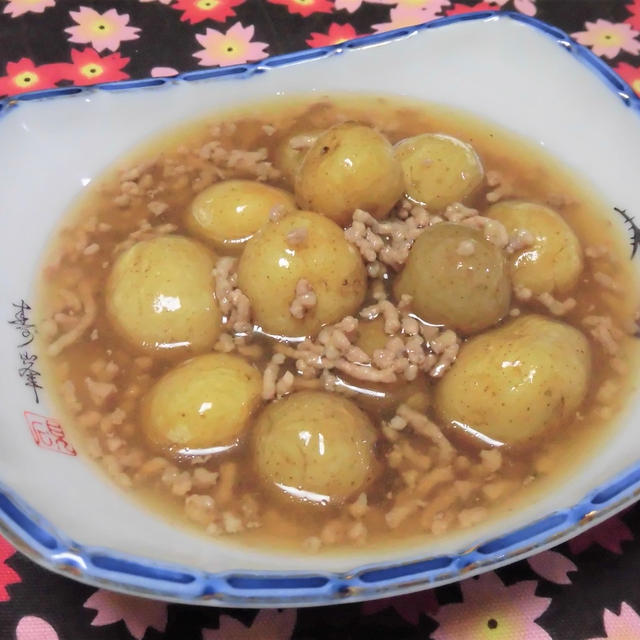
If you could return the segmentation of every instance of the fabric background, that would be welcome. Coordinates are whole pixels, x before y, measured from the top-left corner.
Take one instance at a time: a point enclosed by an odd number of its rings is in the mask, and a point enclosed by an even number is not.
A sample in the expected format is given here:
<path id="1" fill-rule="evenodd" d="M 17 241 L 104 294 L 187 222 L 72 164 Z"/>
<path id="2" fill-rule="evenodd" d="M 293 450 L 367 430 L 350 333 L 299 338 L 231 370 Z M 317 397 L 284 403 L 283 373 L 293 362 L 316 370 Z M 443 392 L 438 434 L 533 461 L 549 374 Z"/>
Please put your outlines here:
<path id="1" fill-rule="evenodd" d="M 316 639 L 525 640 L 626 640 L 640 638 L 640 507 L 635 507 L 555 549 L 488 574 L 434 590 L 369 603 L 307 609 L 251 611 L 182 606 L 133 598 L 82 585 L 39 568 L 0 538 L 0 640 L 294 640 Z M 446 0 L 129 0 L 0 0 L 0 97 L 57 86 L 82 85 L 132 78 L 168 76 L 184 71 L 260 60 L 266 56 L 336 43 L 357 36 L 415 24 L 446 15 L 485 9 L 512 10 L 535 16 L 565 30 L 604 59 L 640 93 L 640 0 L 509 0 L 450 2 Z"/>

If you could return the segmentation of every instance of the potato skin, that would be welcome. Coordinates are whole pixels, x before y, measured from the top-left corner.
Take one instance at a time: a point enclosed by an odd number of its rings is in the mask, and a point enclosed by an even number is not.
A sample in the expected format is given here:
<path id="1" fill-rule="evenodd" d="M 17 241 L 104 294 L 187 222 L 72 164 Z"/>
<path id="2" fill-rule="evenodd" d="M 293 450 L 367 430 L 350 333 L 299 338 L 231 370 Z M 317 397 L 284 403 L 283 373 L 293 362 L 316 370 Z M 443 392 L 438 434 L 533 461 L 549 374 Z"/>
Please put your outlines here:
<path id="1" fill-rule="evenodd" d="M 215 265 L 215 255 L 196 241 L 173 234 L 139 242 L 121 254 L 113 266 L 107 281 L 105 295 L 107 316 L 114 327 L 132 346 L 164 356 L 196 354 L 212 347 L 221 331 L 221 315 L 215 299 L 212 271 Z"/>
<path id="2" fill-rule="evenodd" d="M 467 427 L 493 440 L 508 444 L 524 443 L 549 429 L 560 426 L 572 418 L 584 399 L 588 389 L 591 370 L 591 352 L 589 343 L 582 333 L 568 324 L 539 315 L 532 314 L 514 320 L 502 327 L 473 338 L 463 345 L 456 361 L 437 386 L 435 393 L 435 407 L 439 416 L 446 424 L 463 429 Z"/>
<path id="3" fill-rule="evenodd" d="M 301 136 L 307 136 L 312 143 L 325 131 L 321 129 L 313 129 L 306 131 L 301 131 L 293 132 L 284 138 L 277 146 L 274 153 L 274 165 L 280 170 L 288 185 L 293 188 L 298 171 L 307 152 L 310 147 L 302 148 L 295 148 L 291 146 L 291 140 Z"/>
<path id="4" fill-rule="evenodd" d="M 329 219 L 317 213 L 299 211 L 288 215 L 278 221 L 267 223 L 247 244 L 238 264 L 238 285 L 250 299 L 254 319 L 267 333 L 291 337 L 315 336 L 323 325 L 337 321 L 360 308 L 366 293 L 366 272 L 359 252 L 345 240 L 342 229 Z M 294 318 L 288 309 L 295 296 L 295 289 L 299 279 L 306 279 L 311 285 L 317 297 L 317 305 L 308 311 L 303 319 Z M 307 237 L 303 244 L 293 246 L 287 242 L 287 233 L 302 229 L 306 229 Z"/>
<path id="5" fill-rule="evenodd" d="M 351 390 L 358 394 L 357 401 L 369 411 L 384 411 L 394 409 L 400 404 L 407 404 L 412 408 L 423 413 L 430 407 L 430 388 L 421 371 L 417 378 L 411 382 L 401 379 L 394 383 L 375 383 L 358 380 L 346 375 L 338 375 L 339 380 L 350 386 Z M 372 320 L 365 321 L 361 320 L 358 326 L 358 334 L 355 344 L 371 357 L 375 350 L 383 349 L 391 337 L 384 332 L 384 322 L 382 316 Z"/>
<path id="6" fill-rule="evenodd" d="M 515 253 L 510 260 L 510 270 L 514 285 L 527 288 L 537 295 L 548 292 L 562 294 L 568 293 L 576 284 L 583 269 L 583 252 L 579 241 L 574 232 L 559 214 L 549 207 L 529 202 L 513 200 L 500 202 L 491 206 L 485 214 L 501 222 L 510 234 L 518 230 L 526 230 L 533 234 L 535 240 L 534 244 Z"/>
<path id="7" fill-rule="evenodd" d="M 454 202 L 464 202 L 483 181 L 484 171 L 481 161 L 473 148 L 466 143 L 451 136 L 437 133 L 426 133 L 400 141 L 395 148 L 396 155 L 402 166 L 408 196 L 415 201 L 425 205 L 432 211 L 441 211 Z"/>
<path id="8" fill-rule="evenodd" d="M 317 391 L 301 391 L 268 405 L 257 418 L 254 428 L 254 455 L 258 474 L 266 486 L 291 497 L 321 504 L 340 503 L 364 488 L 375 472 L 374 447 L 376 434 L 370 420 L 353 402 L 339 395 Z"/>
<path id="9" fill-rule="evenodd" d="M 364 209 L 378 219 L 385 218 L 404 192 L 404 181 L 401 166 L 394 156 L 393 147 L 383 135 L 368 126 L 352 123 L 343 123 L 331 127 L 320 136 L 306 154 L 296 176 L 295 185 L 296 201 L 301 208 L 316 211 L 330 218 L 342 226 L 349 224 L 356 209 Z"/>
<path id="10" fill-rule="evenodd" d="M 494 245 L 486 240 L 480 231 L 462 225 L 450 223 L 440 223 L 428 229 L 419 236 L 411 250 L 403 271 L 397 277 L 394 286 L 394 296 L 398 301 L 404 293 L 412 296 L 412 310 L 426 322 L 434 324 L 442 324 L 466 334 L 472 334 L 495 324 L 508 312 L 511 295 L 511 288 L 505 259 L 502 252 Z M 473 254 L 463 256 L 457 251 L 463 241 L 473 243 Z"/>
<path id="11" fill-rule="evenodd" d="M 260 372 L 241 357 L 235 355 L 214 353 L 200 356 L 189 360 L 172 369 L 157 382 L 142 400 L 140 412 L 140 421 L 144 435 L 153 446 L 159 449 L 177 452 L 184 450 L 199 450 L 217 447 L 228 447 L 234 445 L 244 429 L 248 419 L 260 402 L 262 380 Z"/>
<path id="12" fill-rule="evenodd" d="M 276 207 L 281 206 L 289 210 L 296 209 L 293 195 L 283 190 L 260 182 L 247 180 L 229 180 L 211 185 L 195 197 L 187 213 L 185 220 L 187 228 L 196 236 L 220 249 L 231 250 L 235 249 L 239 251 L 248 239 L 269 220 L 270 212 Z"/>

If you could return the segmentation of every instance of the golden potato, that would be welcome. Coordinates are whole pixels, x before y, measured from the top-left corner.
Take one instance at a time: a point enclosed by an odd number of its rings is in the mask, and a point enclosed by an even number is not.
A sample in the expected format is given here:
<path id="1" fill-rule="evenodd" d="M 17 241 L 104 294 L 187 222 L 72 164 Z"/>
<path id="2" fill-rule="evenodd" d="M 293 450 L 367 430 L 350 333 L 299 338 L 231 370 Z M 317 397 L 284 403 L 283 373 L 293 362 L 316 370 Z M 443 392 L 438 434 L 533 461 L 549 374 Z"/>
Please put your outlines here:
<path id="1" fill-rule="evenodd" d="M 230 447 L 236 443 L 251 414 L 260 402 L 262 383 L 261 373 L 241 357 L 236 355 L 214 353 L 200 356 L 189 360 L 172 369 L 157 382 L 143 399 L 140 412 L 140 421 L 143 432 L 150 443 L 160 449 L 181 452 Z"/>
<path id="2" fill-rule="evenodd" d="M 391 336 L 385 333 L 384 328 L 384 317 L 380 316 L 372 320 L 361 320 L 358 325 L 358 334 L 355 344 L 371 357 L 373 356 L 373 352 L 380 349 L 384 349 Z"/>
<path id="3" fill-rule="evenodd" d="M 418 237 L 411 250 L 404 268 L 394 282 L 394 294 L 398 301 L 403 294 L 412 295 L 412 310 L 426 322 L 434 324 L 443 324 L 467 335 L 494 325 L 508 312 L 510 302 L 511 290 L 506 261 L 502 252 L 494 245 L 486 240 L 481 232 L 466 226 L 452 223 L 441 223 L 429 228 Z"/>
<path id="4" fill-rule="evenodd" d="M 384 218 L 403 194 L 404 182 L 401 168 L 394 155 L 392 146 L 382 134 L 367 126 L 354 123 L 343 123 L 332 127 L 321 135 L 305 155 L 296 177 L 295 184 L 296 200 L 301 208 L 313 210 L 323 214 L 343 226 L 350 223 L 354 211 L 359 208 L 365 210 L 378 219 Z"/>
<path id="5" fill-rule="evenodd" d="M 229 180 L 211 185 L 195 197 L 187 213 L 185 220 L 187 228 L 195 235 L 219 248 L 227 250 L 240 249 L 249 238 L 269 220 L 270 212 L 277 206 L 291 211 L 296 208 L 293 196 L 284 190 L 257 181 L 243 180 Z"/>
<path id="6" fill-rule="evenodd" d="M 294 498 L 324 504 L 341 502 L 360 491 L 372 477 L 375 471 L 374 448 L 376 434 L 369 418 L 352 402 L 343 397 L 326 392 L 302 391 L 267 406 L 258 417 L 254 429 L 254 454 L 258 474 L 266 485 L 277 489 Z"/>
<path id="7" fill-rule="evenodd" d="M 310 148 L 324 130 L 318 129 L 313 129 L 306 131 L 297 131 L 285 137 L 277 146 L 274 153 L 274 164 L 276 168 L 280 170 L 288 185 L 293 187 L 295 183 L 295 178 L 303 159 L 309 148 Z"/>
<path id="8" fill-rule="evenodd" d="M 471 146 L 451 136 L 435 133 L 426 133 L 400 141 L 396 146 L 395 153 L 403 169 L 407 193 L 409 197 L 435 211 L 439 211 L 456 202 L 464 202 L 482 182 L 484 175 L 483 166 L 477 154 Z"/>
<path id="9" fill-rule="evenodd" d="M 423 375 L 421 372 L 416 379 L 412 381 L 401 379 L 394 383 L 375 383 L 358 380 L 343 374 L 338 375 L 338 379 L 355 393 L 354 399 L 368 410 L 376 411 L 392 409 L 404 403 L 421 412 L 425 412 L 430 404 L 429 388 Z M 384 332 L 384 322 L 381 316 L 371 321 L 360 321 L 358 328 L 358 334 L 355 344 L 371 357 L 376 350 L 384 348 L 391 337 Z"/>
<path id="10" fill-rule="evenodd" d="M 290 337 L 316 335 L 324 324 L 333 323 L 354 312 L 362 305 L 366 291 L 367 276 L 359 252 L 345 240 L 342 229 L 328 218 L 312 212 L 294 212 L 275 222 L 269 222 L 247 243 L 238 265 L 238 285 L 250 299 L 254 319 L 266 332 Z M 291 315 L 289 307 L 296 296 L 296 287 L 300 279 L 306 279 L 317 296 L 317 304 L 300 319 Z M 297 240 L 291 240 L 291 233 Z"/>
<path id="11" fill-rule="evenodd" d="M 512 321 L 505 326 L 473 338 L 463 345 L 456 361 L 437 386 L 435 394 L 435 407 L 441 419 L 450 425 L 480 434 L 489 439 L 509 444 L 522 443 L 548 429 L 560 426 L 572 418 L 584 399 L 589 385 L 591 366 L 590 346 L 583 334 L 568 324 L 537 315 L 527 315 Z"/>
<path id="12" fill-rule="evenodd" d="M 352 394 L 351 398 L 366 410 L 374 413 L 393 410 L 402 403 L 421 413 L 425 413 L 431 404 L 429 385 L 424 374 L 420 372 L 415 380 L 408 381 L 401 379 L 394 383 L 382 383 L 368 382 L 356 379 L 344 374 L 337 375 L 337 384 L 347 387 Z"/>
<path id="13" fill-rule="evenodd" d="M 139 242 L 120 255 L 113 266 L 107 281 L 105 295 L 107 316 L 116 330 L 133 346 L 167 355 L 172 354 L 197 353 L 212 347 L 221 331 L 221 315 L 214 297 L 214 284 L 212 274 L 216 257 L 198 242 L 181 236 L 164 236 Z"/>
<path id="14" fill-rule="evenodd" d="M 564 294 L 570 291 L 576 284 L 583 268 L 583 254 L 580 242 L 570 227 L 558 213 L 543 205 L 521 201 L 503 201 L 490 207 L 485 215 L 500 221 L 510 234 L 520 230 L 526 230 L 534 236 L 534 244 L 514 253 L 510 261 L 511 277 L 515 285 L 528 288 L 535 294 L 550 293 Z"/>

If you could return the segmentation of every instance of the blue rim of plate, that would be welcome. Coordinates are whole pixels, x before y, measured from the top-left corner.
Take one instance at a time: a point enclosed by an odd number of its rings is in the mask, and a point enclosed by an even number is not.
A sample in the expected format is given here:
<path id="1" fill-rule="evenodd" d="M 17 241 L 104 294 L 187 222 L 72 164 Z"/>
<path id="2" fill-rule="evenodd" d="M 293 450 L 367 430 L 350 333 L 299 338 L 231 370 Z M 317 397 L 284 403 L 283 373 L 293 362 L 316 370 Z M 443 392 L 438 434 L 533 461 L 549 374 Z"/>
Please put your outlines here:
<path id="1" fill-rule="evenodd" d="M 586 496 L 572 507 L 554 512 L 523 527 L 455 554 L 427 557 L 416 561 L 372 564 L 341 573 L 288 571 L 284 572 L 242 570 L 220 573 L 205 572 L 100 548 L 81 545 L 66 536 L 30 507 L 12 490 L 0 482 L 0 532 L 23 553 L 43 567 L 86 583 L 130 594 L 184 603 L 247 607 L 306 606 L 326 605 L 384 597 L 438 586 L 507 564 L 565 540 L 635 502 L 640 496 L 640 461 Z M 629 86 L 605 63 L 558 28 L 518 13 L 487 11 L 443 18 L 415 26 L 363 37 L 336 45 L 272 57 L 257 63 L 186 72 L 170 78 L 150 78 L 122 81 L 86 87 L 61 87 L 6 98 L 0 102 L 0 115 L 23 102 L 89 92 L 131 90 L 184 81 L 188 82 L 213 78 L 247 78 L 274 68 L 340 54 L 345 51 L 388 43 L 419 32 L 462 22 L 501 19 L 523 23 L 550 38 L 600 78 L 625 105 L 640 114 L 640 100 Z"/>

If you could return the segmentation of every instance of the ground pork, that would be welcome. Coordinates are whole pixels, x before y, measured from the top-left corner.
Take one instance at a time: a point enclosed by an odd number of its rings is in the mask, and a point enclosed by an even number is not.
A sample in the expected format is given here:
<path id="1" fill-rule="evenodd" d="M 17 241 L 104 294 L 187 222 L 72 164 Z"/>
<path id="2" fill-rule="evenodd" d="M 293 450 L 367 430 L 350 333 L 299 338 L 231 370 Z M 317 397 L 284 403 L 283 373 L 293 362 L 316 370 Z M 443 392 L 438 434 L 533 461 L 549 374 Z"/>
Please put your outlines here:
<path id="1" fill-rule="evenodd" d="M 295 296 L 289 308 L 291 314 L 294 318 L 303 319 L 307 312 L 315 307 L 317 303 L 317 297 L 310 283 L 305 279 L 301 278 L 296 285 L 295 292 Z"/>

